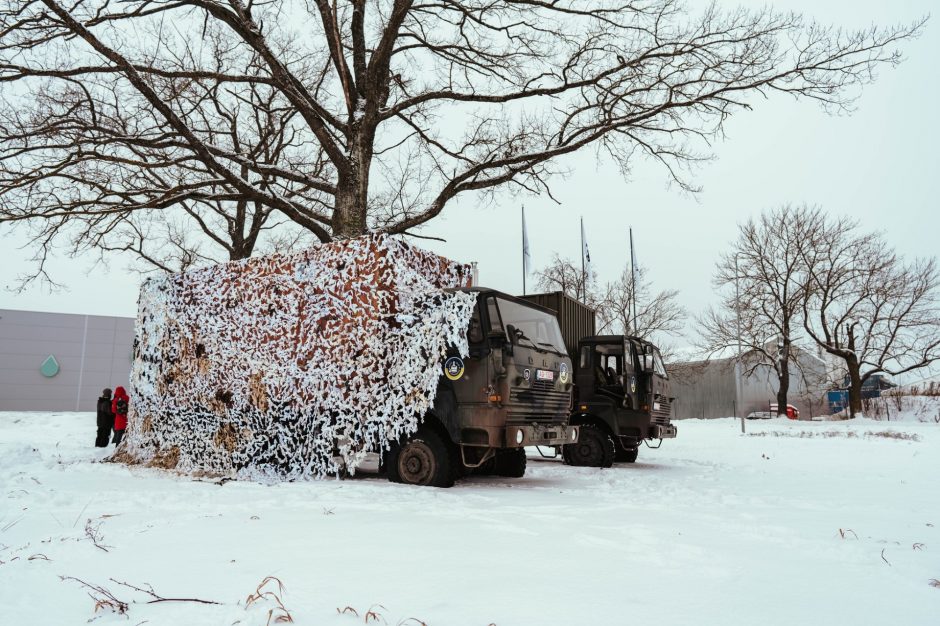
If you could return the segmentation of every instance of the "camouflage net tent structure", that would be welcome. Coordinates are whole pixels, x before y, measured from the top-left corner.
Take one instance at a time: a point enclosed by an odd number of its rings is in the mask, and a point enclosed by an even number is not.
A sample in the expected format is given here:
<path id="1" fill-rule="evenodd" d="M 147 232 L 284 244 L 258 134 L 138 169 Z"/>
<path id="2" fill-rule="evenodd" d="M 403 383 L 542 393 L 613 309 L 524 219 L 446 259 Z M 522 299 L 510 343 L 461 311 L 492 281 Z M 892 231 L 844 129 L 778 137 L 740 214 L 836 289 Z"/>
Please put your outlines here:
<path id="1" fill-rule="evenodd" d="M 253 258 L 148 280 L 141 289 L 136 330 L 135 364 L 131 376 L 131 408 L 126 436 L 115 457 L 120 461 L 148 463 L 185 472 L 201 472 L 253 479 L 289 479 L 323 477 L 339 471 L 339 458 L 353 471 L 369 452 L 377 452 L 401 436 L 415 432 L 435 396 L 443 358 L 450 344 L 467 355 L 465 331 L 475 303 L 474 294 L 446 289 L 469 286 L 471 269 L 388 236 L 374 235 L 317 246 L 297 254 Z"/>

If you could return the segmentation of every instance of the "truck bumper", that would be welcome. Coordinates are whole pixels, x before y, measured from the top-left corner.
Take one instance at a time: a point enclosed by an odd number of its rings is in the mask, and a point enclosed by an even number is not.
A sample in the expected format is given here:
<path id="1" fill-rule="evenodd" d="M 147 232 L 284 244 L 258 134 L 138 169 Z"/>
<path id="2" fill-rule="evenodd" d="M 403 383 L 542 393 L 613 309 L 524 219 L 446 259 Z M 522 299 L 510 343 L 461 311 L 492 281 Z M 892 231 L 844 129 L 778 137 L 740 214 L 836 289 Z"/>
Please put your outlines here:
<path id="1" fill-rule="evenodd" d="M 576 443 L 578 439 L 578 426 L 562 424 L 527 424 L 509 426 L 505 427 L 505 444 L 507 448 L 518 448 L 528 446 L 555 446 Z"/>
<path id="2" fill-rule="evenodd" d="M 666 425 L 654 425 L 650 427 L 649 435 L 648 438 L 653 439 L 658 439 L 675 438 L 677 435 L 677 426 L 670 424 Z"/>

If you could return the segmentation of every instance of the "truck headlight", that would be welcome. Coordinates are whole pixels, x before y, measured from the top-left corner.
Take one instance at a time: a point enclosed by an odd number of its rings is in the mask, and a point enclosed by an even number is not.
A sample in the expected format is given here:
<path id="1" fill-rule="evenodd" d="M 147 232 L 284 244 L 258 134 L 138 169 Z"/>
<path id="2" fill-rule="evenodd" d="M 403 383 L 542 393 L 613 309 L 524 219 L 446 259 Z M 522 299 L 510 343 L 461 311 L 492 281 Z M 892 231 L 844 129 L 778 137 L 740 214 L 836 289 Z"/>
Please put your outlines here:
<path id="1" fill-rule="evenodd" d="M 517 430 L 516 437 L 516 443 L 518 444 L 522 444 L 525 436 L 523 431 L 521 430 Z"/>
<path id="2" fill-rule="evenodd" d="M 570 437 L 572 442 L 575 442 L 577 439 L 577 431 L 576 427 L 571 429 Z"/>

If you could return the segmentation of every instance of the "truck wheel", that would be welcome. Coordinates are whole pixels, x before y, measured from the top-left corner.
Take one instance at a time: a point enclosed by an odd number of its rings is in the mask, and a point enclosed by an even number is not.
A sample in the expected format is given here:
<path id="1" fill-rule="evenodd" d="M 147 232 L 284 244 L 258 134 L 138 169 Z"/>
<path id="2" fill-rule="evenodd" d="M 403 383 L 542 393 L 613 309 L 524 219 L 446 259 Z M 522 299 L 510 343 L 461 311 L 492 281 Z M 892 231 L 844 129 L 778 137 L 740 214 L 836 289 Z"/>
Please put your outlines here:
<path id="1" fill-rule="evenodd" d="M 561 452 L 562 460 L 565 465 L 574 465 L 570 453 L 570 448 L 574 446 L 570 444 L 566 445 L 561 445 Z"/>
<path id="2" fill-rule="evenodd" d="M 615 456 L 615 448 L 611 437 L 605 432 L 593 425 L 587 424 L 580 427 L 579 441 L 575 444 L 569 444 L 564 447 L 568 454 L 571 464 L 577 466 L 599 467 L 608 468 L 612 466 Z"/>
<path id="3" fill-rule="evenodd" d="M 503 450 L 498 452 L 495 460 L 495 473 L 500 476 L 516 478 L 520 478 L 525 475 L 527 458 L 523 447 L 517 449 Z"/>
<path id="4" fill-rule="evenodd" d="M 388 456 L 388 476 L 390 481 L 408 484 L 439 487 L 452 487 L 455 481 L 455 469 L 453 465 L 453 457 L 442 437 L 434 430 L 422 427 L 404 443 L 393 445 Z"/>
<path id="5" fill-rule="evenodd" d="M 624 450 L 618 447 L 615 458 L 616 462 L 633 463 L 637 460 L 638 454 L 638 448 L 630 450 Z"/>

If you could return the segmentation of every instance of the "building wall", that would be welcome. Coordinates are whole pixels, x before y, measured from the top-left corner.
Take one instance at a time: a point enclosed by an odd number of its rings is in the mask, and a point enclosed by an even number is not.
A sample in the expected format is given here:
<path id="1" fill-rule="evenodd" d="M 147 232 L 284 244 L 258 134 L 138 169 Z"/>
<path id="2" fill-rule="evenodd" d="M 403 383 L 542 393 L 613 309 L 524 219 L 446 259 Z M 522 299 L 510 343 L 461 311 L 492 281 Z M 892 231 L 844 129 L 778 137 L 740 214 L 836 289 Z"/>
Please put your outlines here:
<path id="1" fill-rule="evenodd" d="M 0 309 L 0 411 L 93 411 L 103 387 L 128 386 L 132 358 L 135 319 L 129 318 L 36 312 Z M 54 376 L 48 379 L 40 371 L 40 367 L 49 355 L 55 356 L 61 370 Z"/>
<path id="2" fill-rule="evenodd" d="M 729 361 L 717 361 L 676 364 L 668 368 L 670 378 L 671 392 L 676 399 L 673 403 L 673 419 L 707 419 L 735 415 L 735 384 L 733 367 Z"/>
<path id="3" fill-rule="evenodd" d="M 740 410 L 736 405 L 734 359 L 717 359 L 707 362 L 678 363 L 669 366 L 672 393 L 676 398 L 674 405 L 674 419 L 693 418 L 705 419 L 745 415 L 758 411 L 769 411 L 771 403 L 775 403 L 778 384 L 775 372 L 767 367 L 758 367 L 751 374 L 742 376 L 740 392 Z M 798 360 L 802 374 L 796 367 L 792 367 L 788 402 L 799 410 L 802 418 L 808 419 L 814 415 L 821 415 L 826 412 L 825 393 L 826 363 L 808 354 Z M 750 366 L 745 364 L 741 370 L 746 373 Z"/>

